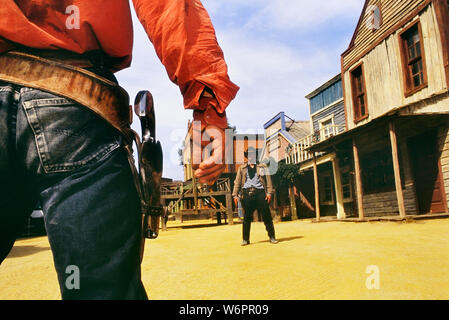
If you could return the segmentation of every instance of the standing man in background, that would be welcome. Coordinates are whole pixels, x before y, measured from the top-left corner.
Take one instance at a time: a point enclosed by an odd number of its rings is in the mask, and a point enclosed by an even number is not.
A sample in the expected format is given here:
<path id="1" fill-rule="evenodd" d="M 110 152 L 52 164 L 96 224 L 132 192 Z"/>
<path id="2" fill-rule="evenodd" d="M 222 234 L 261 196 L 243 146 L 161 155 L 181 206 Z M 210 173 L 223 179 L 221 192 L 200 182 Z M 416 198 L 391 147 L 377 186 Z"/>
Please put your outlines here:
<path id="1" fill-rule="evenodd" d="M 273 190 L 272 182 L 266 165 L 257 163 L 257 150 L 253 147 L 249 147 L 245 152 L 246 163 L 239 167 L 234 184 L 233 194 L 234 202 L 237 208 L 240 192 L 241 190 L 241 201 L 244 213 L 242 236 L 243 236 L 242 246 L 250 245 L 250 231 L 253 214 L 256 209 L 261 215 L 264 223 L 271 243 L 276 245 L 278 242 L 275 237 L 275 232 L 272 218 L 269 206 L 272 198 Z"/>

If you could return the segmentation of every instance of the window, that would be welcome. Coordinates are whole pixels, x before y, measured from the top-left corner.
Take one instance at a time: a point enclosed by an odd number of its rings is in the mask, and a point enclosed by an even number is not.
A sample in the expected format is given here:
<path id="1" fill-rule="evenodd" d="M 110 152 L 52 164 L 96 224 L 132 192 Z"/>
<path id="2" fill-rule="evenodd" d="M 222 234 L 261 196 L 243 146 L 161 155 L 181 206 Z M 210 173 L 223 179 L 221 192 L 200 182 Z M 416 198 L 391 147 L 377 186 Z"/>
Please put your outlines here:
<path id="1" fill-rule="evenodd" d="M 371 152 L 367 154 L 362 154 L 360 159 L 362 171 L 362 185 L 364 194 L 371 194 L 383 192 L 390 192 L 395 190 L 395 181 L 391 151 L 391 147 L 385 147 L 385 148 Z"/>
<path id="2" fill-rule="evenodd" d="M 347 170 L 342 170 L 341 179 L 343 194 L 343 198 L 344 202 L 349 202 L 353 201 L 352 190 L 352 182 L 351 175 L 348 168 Z"/>
<path id="3" fill-rule="evenodd" d="M 325 120 L 321 122 L 320 123 L 320 128 L 325 128 L 325 127 L 333 125 L 333 118 L 331 118 L 326 120 Z"/>
<path id="4" fill-rule="evenodd" d="M 367 26 L 370 30 L 374 31 L 379 30 L 381 26 L 383 21 L 382 20 L 381 4 L 379 1 L 379 3 L 375 5 L 371 5 L 368 9 L 368 15 Z"/>
<path id="5" fill-rule="evenodd" d="M 323 141 L 329 138 L 335 134 L 334 120 L 334 116 L 332 113 L 331 115 L 319 120 L 318 119 L 319 130 L 317 133 L 317 140 L 319 137 L 320 141 Z"/>
<path id="6" fill-rule="evenodd" d="M 279 137 L 277 137 L 268 142 L 268 152 L 270 153 L 280 148 L 280 142 Z"/>
<path id="7" fill-rule="evenodd" d="M 400 34 L 400 38 L 402 62 L 404 81 L 404 87 L 405 95 L 408 96 L 418 91 L 427 85 L 427 77 L 425 67 L 424 51 L 420 24 L 417 22 Z"/>
<path id="8" fill-rule="evenodd" d="M 367 101 L 366 94 L 366 88 L 364 79 L 363 68 L 363 63 L 357 67 L 351 72 L 352 84 L 353 101 L 354 109 L 354 122 L 358 122 L 368 117 Z"/>

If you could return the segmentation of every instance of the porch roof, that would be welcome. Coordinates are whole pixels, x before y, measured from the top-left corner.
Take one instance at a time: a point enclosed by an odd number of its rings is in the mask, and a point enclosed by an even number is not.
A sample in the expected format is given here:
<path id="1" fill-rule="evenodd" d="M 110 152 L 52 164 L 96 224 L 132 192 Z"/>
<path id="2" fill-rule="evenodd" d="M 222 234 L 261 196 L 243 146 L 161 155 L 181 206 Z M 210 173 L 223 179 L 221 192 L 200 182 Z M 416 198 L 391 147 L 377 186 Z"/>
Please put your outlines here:
<path id="1" fill-rule="evenodd" d="M 378 126 L 382 125 L 386 123 L 388 119 L 395 117 L 392 115 L 385 115 L 375 119 L 364 125 L 353 128 L 342 133 L 331 137 L 325 140 L 312 145 L 305 150 L 312 152 L 322 152 L 331 147 L 335 145 L 343 142 L 354 137 L 354 136 L 362 131 L 368 130 L 370 128 L 374 128 Z"/>
<path id="2" fill-rule="evenodd" d="M 389 120 L 396 119 L 406 119 L 410 120 L 412 119 L 419 120 L 417 119 L 423 120 L 439 118 L 443 118 L 447 119 L 449 115 L 445 114 L 404 114 L 397 112 L 399 113 L 394 113 L 386 114 L 373 120 L 366 124 L 352 129 L 344 132 L 335 136 L 330 137 L 323 141 L 315 144 L 305 149 L 310 152 L 321 152 L 325 151 L 331 147 L 351 139 L 355 136 L 368 130 L 383 126 L 387 124 Z M 432 121 L 432 126 L 436 126 L 436 123 Z"/>

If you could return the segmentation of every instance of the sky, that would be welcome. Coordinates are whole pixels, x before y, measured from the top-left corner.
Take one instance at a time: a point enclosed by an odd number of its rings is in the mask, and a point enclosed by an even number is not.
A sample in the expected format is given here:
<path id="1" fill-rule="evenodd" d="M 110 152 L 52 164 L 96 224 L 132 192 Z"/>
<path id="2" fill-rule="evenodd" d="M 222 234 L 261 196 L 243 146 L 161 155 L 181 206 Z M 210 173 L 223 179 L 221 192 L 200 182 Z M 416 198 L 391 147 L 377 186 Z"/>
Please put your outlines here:
<path id="1" fill-rule="evenodd" d="M 215 29 L 218 42 L 223 51 L 231 80 L 241 88 L 227 109 L 228 122 L 237 128 L 238 133 L 263 133 L 263 125 L 281 111 L 294 120 L 309 120 L 308 100 L 304 97 L 340 72 L 340 56 L 348 46 L 354 32 L 365 0 L 328 0 L 324 1 L 296 0 L 202 0 L 203 5 L 208 11 Z M 187 128 L 187 122 L 192 116 L 192 111 L 183 109 L 183 100 L 178 87 L 170 81 L 164 68 L 156 55 L 152 45 L 133 11 L 134 33 L 133 61 L 131 67 L 116 74 L 120 84 L 129 92 L 132 101 L 139 90 L 150 90 L 154 97 L 155 102 L 157 137 L 161 141 L 164 152 L 164 177 L 183 180 L 183 171 L 180 165 L 177 152 L 184 140 Z M 132 127 L 140 134 L 140 126 L 135 119 Z"/>

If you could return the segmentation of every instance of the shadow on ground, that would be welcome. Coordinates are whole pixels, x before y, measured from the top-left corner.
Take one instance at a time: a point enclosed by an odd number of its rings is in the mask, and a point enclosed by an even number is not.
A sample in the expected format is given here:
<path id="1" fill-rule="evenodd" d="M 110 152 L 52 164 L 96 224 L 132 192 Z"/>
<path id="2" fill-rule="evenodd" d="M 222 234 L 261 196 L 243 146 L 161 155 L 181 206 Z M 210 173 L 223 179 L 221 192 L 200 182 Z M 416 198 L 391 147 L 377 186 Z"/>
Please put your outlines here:
<path id="1" fill-rule="evenodd" d="M 46 251 L 50 250 L 50 247 L 43 247 L 31 245 L 23 245 L 21 246 L 14 246 L 8 256 L 8 258 L 15 258 L 22 257 L 35 254 L 42 251 Z"/>
<path id="2" fill-rule="evenodd" d="M 280 238 L 276 239 L 280 242 L 278 243 L 284 242 L 291 241 L 304 238 L 303 236 L 294 236 L 292 237 L 288 237 Z M 263 241 L 254 242 L 257 243 L 268 243 L 271 241 L 267 240 L 263 240 Z"/>
<path id="3" fill-rule="evenodd" d="M 167 230 L 170 229 L 190 229 L 201 228 L 216 227 L 220 227 L 226 225 L 228 225 L 228 223 L 223 223 L 219 224 L 215 223 L 206 223 L 204 224 L 193 224 L 179 225 L 171 226 L 167 225 Z M 234 225 L 241 224 L 243 223 L 239 221 L 239 222 L 234 221 Z"/>

